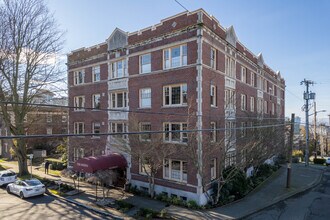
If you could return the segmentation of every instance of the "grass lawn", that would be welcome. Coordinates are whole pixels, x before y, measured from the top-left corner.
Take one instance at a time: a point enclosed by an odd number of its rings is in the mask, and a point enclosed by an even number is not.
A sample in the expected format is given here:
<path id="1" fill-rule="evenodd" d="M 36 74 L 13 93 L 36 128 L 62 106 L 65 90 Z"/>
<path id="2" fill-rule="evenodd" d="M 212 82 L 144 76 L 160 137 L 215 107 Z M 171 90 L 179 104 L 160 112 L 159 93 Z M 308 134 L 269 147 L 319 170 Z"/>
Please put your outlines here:
<path id="1" fill-rule="evenodd" d="M 7 162 L 8 158 L 0 158 L 0 163 L 3 162 Z"/>
<path id="2" fill-rule="evenodd" d="M 0 172 L 2 170 L 6 170 L 12 168 L 4 165 L 2 165 L 0 164 Z"/>
<path id="3" fill-rule="evenodd" d="M 48 189 L 48 190 L 51 194 L 61 196 L 65 196 L 65 193 L 60 192 L 57 190 L 52 189 Z"/>
<path id="4" fill-rule="evenodd" d="M 48 174 L 53 176 L 57 176 L 60 177 L 61 175 L 61 171 L 48 169 Z M 45 170 L 45 168 L 41 168 L 38 170 L 44 172 Z"/>
<path id="5" fill-rule="evenodd" d="M 18 179 L 22 180 L 29 179 L 31 178 L 31 176 L 29 173 L 28 175 L 20 176 L 18 176 Z M 41 180 L 43 178 L 37 175 L 32 174 L 32 179 L 33 178 Z"/>

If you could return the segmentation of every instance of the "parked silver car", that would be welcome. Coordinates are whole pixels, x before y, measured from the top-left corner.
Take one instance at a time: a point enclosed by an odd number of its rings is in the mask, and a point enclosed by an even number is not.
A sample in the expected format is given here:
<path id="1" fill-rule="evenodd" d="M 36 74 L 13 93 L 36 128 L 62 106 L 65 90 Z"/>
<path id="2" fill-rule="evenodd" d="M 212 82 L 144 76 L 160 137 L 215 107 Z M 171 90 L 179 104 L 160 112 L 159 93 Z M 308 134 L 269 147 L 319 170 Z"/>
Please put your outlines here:
<path id="1" fill-rule="evenodd" d="M 326 166 L 329 166 L 330 164 L 330 158 L 329 156 L 326 160 Z"/>
<path id="2" fill-rule="evenodd" d="M 45 192 L 45 185 L 41 183 L 38 179 L 31 179 L 27 180 L 18 180 L 13 183 L 8 184 L 7 187 L 7 192 L 15 194 L 19 196 L 23 199 L 29 197 L 40 195 L 43 195 Z"/>
<path id="3" fill-rule="evenodd" d="M 0 171 L 0 186 L 10 183 L 15 182 L 17 178 L 17 176 L 15 172 L 10 170 L 3 170 L 5 171 Z"/>

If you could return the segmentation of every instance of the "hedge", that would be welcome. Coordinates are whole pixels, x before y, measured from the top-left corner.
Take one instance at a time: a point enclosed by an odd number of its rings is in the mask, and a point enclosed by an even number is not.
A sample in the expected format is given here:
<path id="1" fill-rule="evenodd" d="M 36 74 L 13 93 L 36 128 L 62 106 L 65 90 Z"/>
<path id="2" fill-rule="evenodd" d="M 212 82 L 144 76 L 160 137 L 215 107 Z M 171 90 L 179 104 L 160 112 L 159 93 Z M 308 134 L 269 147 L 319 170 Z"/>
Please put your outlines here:
<path id="1" fill-rule="evenodd" d="M 315 163 L 313 164 L 324 164 L 326 161 L 326 159 L 322 158 L 314 158 L 313 162 Z"/>
<path id="2" fill-rule="evenodd" d="M 51 158 L 48 158 L 44 160 L 47 161 L 51 164 L 51 167 L 49 167 L 53 170 L 62 170 L 66 168 L 66 163 L 58 159 Z"/>

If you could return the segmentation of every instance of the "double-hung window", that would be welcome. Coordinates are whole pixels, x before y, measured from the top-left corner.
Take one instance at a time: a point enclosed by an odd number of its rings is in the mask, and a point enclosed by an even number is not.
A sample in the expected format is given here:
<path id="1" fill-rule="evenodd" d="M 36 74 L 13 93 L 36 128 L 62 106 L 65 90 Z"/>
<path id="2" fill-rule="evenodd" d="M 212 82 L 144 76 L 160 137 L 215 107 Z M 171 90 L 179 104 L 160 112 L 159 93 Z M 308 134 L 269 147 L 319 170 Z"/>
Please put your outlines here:
<path id="1" fill-rule="evenodd" d="M 185 132 L 187 129 L 187 124 L 185 123 L 164 123 L 164 141 L 166 142 L 183 143 L 187 143 L 188 141 L 188 137 L 187 132 Z"/>
<path id="2" fill-rule="evenodd" d="M 82 134 L 84 133 L 84 129 L 85 127 L 84 122 L 74 122 L 74 134 Z"/>
<path id="3" fill-rule="evenodd" d="M 114 79 L 117 78 L 121 78 L 125 76 L 126 76 L 127 70 L 126 64 L 126 60 L 125 59 L 111 63 L 111 73 L 110 78 Z"/>
<path id="4" fill-rule="evenodd" d="M 111 122 L 110 124 L 111 132 L 113 133 L 125 133 L 127 132 L 127 128 L 126 123 L 120 122 Z M 121 137 L 121 138 L 126 139 L 127 139 L 127 134 L 122 134 Z"/>
<path id="5" fill-rule="evenodd" d="M 241 137 L 246 137 L 247 133 L 247 127 L 246 129 L 247 125 L 247 122 L 241 122 Z"/>
<path id="6" fill-rule="evenodd" d="M 187 162 L 179 160 L 165 159 L 164 162 L 163 173 L 164 179 L 167 179 L 182 182 L 187 182 Z"/>
<path id="7" fill-rule="evenodd" d="M 100 66 L 96 66 L 92 68 L 93 80 L 93 82 L 96 82 L 100 81 Z"/>
<path id="8" fill-rule="evenodd" d="M 212 48 L 211 47 L 210 56 L 210 66 L 212 69 L 216 69 L 216 49 Z"/>
<path id="9" fill-rule="evenodd" d="M 212 85 L 211 84 L 210 93 L 210 102 L 212 107 L 216 107 L 217 105 L 217 101 L 216 103 L 217 97 L 217 91 L 216 86 Z"/>
<path id="10" fill-rule="evenodd" d="M 151 54 L 149 53 L 150 54 L 141 55 L 140 58 L 140 64 L 141 68 L 140 69 L 140 73 L 147 73 L 151 72 Z"/>
<path id="11" fill-rule="evenodd" d="M 151 108 L 151 88 L 142 88 L 144 89 L 140 89 L 140 108 Z"/>
<path id="12" fill-rule="evenodd" d="M 210 165 L 211 176 L 211 180 L 212 180 L 216 179 L 216 175 L 217 177 L 216 172 L 217 162 L 216 158 L 214 159 L 212 159 Z"/>
<path id="13" fill-rule="evenodd" d="M 251 71 L 250 78 L 250 82 L 251 86 L 255 87 L 255 74 L 252 72 Z"/>
<path id="14" fill-rule="evenodd" d="M 92 125 L 92 130 L 93 134 L 99 134 L 101 129 L 101 123 L 99 122 L 93 122 Z M 99 137 L 98 135 L 97 137 Z"/>
<path id="15" fill-rule="evenodd" d="M 85 96 L 75 96 L 74 99 L 74 111 L 85 111 L 84 106 L 85 108 Z"/>
<path id="16" fill-rule="evenodd" d="M 147 122 L 141 122 L 140 125 L 140 132 L 150 132 L 151 130 L 151 124 Z M 150 141 L 151 139 L 151 133 L 143 133 L 145 134 L 140 134 L 140 141 Z"/>
<path id="17" fill-rule="evenodd" d="M 228 56 L 226 58 L 225 66 L 226 64 L 225 69 L 225 74 L 233 78 L 236 78 L 236 64 L 234 59 Z"/>
<path id="18" fill-rule="evenodd" d="M 264 101 L 264 113 L 267 114 L 268 114 L 268 102 L 266 101 Z"/>
<path id="19" fill-rule="evenodd" d="M 163 88 L 163 105 L 165 106 L 169 106 L 186 105 L 187 103 L 187 84 L 181 84 L 177 85 L 173 85 L 165 86 Z"/>
<path id="20" fill-rule="evenodd" d="M 75 71 L 74 74 L 74 85 L 76 85 L 83 84 L 85 81 L 85 74 L 84 70 L 79 70 L 81 71 Z"/>
<path id="21" fill-rule="evenodd" d="M 245 94 L 241 94 L 241 110 L 245 111 L 247 109 L 246 105 L 247 107 L 246 102 L 246 95 Z"/>
<path id="22" fill-rule="evenodd" d="M 178 46 L 166 49 L 163 52 L 163 68 L 166 69 L 174 68 L 183 66 L 187 65 L 187 45 L 182 45 Z"/>
<path id="23" fill-rule="evenodd" d="M 123 108 L 127 107 L 127 92 L 113 92 L 115 93 L 111 93 L 111 108 L 114 109 L 119 108 Z"/>
<path id="24" fill-rule="evenodd" d="M 252 95 L 250 98 L 250 111 L 253 112 L 254 112 L 255 106 L 255 99 Z"/>
<path id="25" fill-rule="evenodd" d="M 211 128 L 210 135 L 210 141 L 212 142 L 216 142 L 216 132 L 217 134 L 216 129 L 216 122 L 211 122 L 210 125 L 210 130 Z"/>
<path id="26" fill-rule="evenodd" d="M 247 73 L 245 72 L 247 72 L 245 67 L 242 66 L 241 69 L 241 81 L 245 83 L 247 82 Z"/>
<path id="27" fill-rule="evenodd" d="M 50 113 L 48 113 L 46 117 L 47 117 L 46 121 L 48 122 L 52 122 L 52 114 Z"/>
<path id="28" fill-rule="evenodd" d="M 93 103 L 92 104 L 94 105 L 92 105 L 94 109 L 100 109 L 100 96 L 101 98 L 100 94 L 93 94 L 92 97 Z"/>
<path id="29" fill-rule="evenodd" d="M 149 175 L 150 177 L 151 173 L 151 167 L 150 158 L 139 158 L 139 173 L 143 175 Z"/>
<path id="30" fill-rule="evenodd" d="M 236 99 L 235 90 L 227 89 L 225 91 L 225 109 L 235 109 L 235 105 Z"/>

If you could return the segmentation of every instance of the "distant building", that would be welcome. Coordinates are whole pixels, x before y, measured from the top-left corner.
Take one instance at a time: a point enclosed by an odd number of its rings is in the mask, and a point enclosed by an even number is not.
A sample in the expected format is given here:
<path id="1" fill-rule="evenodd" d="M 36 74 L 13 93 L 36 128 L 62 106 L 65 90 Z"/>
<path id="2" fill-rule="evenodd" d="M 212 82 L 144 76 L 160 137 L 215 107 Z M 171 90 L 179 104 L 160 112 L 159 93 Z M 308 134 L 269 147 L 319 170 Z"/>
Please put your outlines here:
<path id="1" fill-rule="evenodd" d="M 219 163 L 225 164 L 226 167 L 247 160 L 248 149 L 243 148 L 249 138 L 259 140 L 266 137 L 260 132 L 253 132 L 252 126 L 268 125 L 272 132 L 267 143 L 256 154 L 261 157 L 267 148 L 278 154 L 277 144 L 284 140 L 284 129 L 280 136 L 276 134 L 276 122 L 284 127 L 285 82 L 280 73 L 272 70 L 264 61 L 262 54 L 255 55 L 239 41 L 233 27 L 223 28 L 216 19 L 201 9 L 193 12 L 186 12 L 164 19 L 160 23 L 136 32 L 128 33 L 117 28 L 106 41 L 91 47 L 74 50 L 68 56 L 69 106 L 73 106 L 69 112 L 69 132 L 80 136 L 69 138 L 69 162 L 71 167 L 79 158 L 120 152 L 125 156 L 128 163 L 126 177 L 131 184 L 146 192 L 149 186 L 145 171 L 141 168 L 146 162 L 135 156 L 139 146 L 136 142 L 130 144 L 132 154 L 120 151 L 118 141 L 111 136 L 96 135 L 102 133 L 124 133 L 130 130 L 132 123 L 137 122 L 140 131 L 163 131 L 163 147 L 173 145 L 177 146 L 177 151 L 163 159 L 163 165 L 155 177 L 155 193 L 165 193 L 170 196 L 178 196 L 185 200 L 194 200 L 201 204 L 206 204 L 205 190 L 209 192 L 212 181 L 219 176 Z M 210 131 L 201 132 L 192 140 L 188 140 L 189 134 L 184 131 L 190 128 Z M 212 154 L 209 148 L 224 139 L 222 149 L 226 149 L 225 158 L 223 151 L 214 149 Z M 196 171 L 196 163 L 203 164 L 202 169 L 204 176 L 198 175 Z M 147 142 L 152 140 L 152 135 L 142 135 L 139 140 Z M 187 114 L 196 116 L 188 122 Z M 130 136 L 123 134 L 122 138 L 130 141 Z M 191 150 L 191 145 L 197 146 L 196 153 Z M 194 154 L 199 155 L 195 162 L 191 157 Z M 155 150 L 155 155 L 160 152 Z M 204 189 L 202 184 L 207 184 Z"/>

